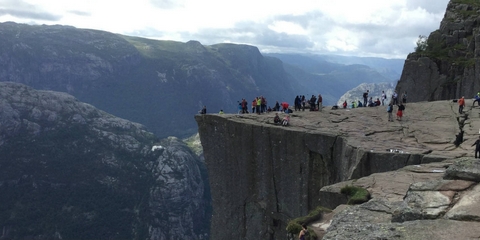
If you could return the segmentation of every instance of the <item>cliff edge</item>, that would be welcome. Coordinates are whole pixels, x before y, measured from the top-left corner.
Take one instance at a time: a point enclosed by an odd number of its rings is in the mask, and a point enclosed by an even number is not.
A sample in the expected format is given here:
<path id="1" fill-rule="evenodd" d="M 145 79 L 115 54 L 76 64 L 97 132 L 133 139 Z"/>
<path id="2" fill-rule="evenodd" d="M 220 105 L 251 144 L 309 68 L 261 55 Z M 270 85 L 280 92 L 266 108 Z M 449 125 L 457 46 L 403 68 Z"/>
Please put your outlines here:
<path id="1" fill-rule="evenodd" d="M 351 179 L 356 179 L 376 173 L 392 171 L 406 166 L 443 161 L 447 159 L 469 156 L 473 155 L 472 143 L 477 139 L 480 122 L 478 109 L 471 107 L 472 102 L 467 100 L 466 114 L 458 114 L 458 104 L 448 101 L 426 102 L 407 104 L 405 115 L 401 121 L 388 122 L 385 107 L 380 107 L 349 109 L 325 109 L 321 112 L 295 112 L 291 114 L 291 126 L 284 127 L 273 124 L 274 113 L 259 115 L 254 114 L 234 115 L 196 115 L 206 163 L 209 174 L 213 205 L 213 212 L 211 230 L 211 239 L 284 239 L 287 235 L 285 228 L 289 220 L 306 214 L 314 208 L 320 205 L 332 208 L 340 203 L 330 201 L 319 191 L 322 187 Z"/>

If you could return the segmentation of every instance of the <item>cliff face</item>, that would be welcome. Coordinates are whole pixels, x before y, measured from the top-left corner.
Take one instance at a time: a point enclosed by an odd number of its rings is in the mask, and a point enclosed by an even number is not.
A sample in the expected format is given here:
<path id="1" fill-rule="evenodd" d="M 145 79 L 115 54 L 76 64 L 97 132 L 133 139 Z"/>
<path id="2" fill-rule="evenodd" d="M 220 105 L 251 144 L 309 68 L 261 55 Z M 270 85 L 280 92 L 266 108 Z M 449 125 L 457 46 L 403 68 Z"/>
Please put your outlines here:
<path id="1" fill-rule="evenodd" d="M 207 237 L 210 216 L 205 174 L 203 163 L 177 138 L 159 140 L 142 125 L 119 118 L 84 103 L 65 93 L 49 91 L 38 91 L 21 84 L 11 83 L 0 83 L 0 230 L 0 239 L 199 239 Z"/>
<path id="2" fill-rule="evenodd" d="M 238 115 L 196 115 L 211 187 L 213 210 L 211 230 L 211 239 L 284 239 L 286 235 L 286 226 L 289 220 L 301 216 L 307 215 L 309 211 L 320 205 L 332 208 L 339 204 L 318 192 L 324 186 L 349 179 L 355 179 L 378 172 L 386 172 L 409 165 L 440 161 L 450 156 L 464 156 L 466 150 L 454 147 L 455 135 L 461 131 L 452 103 L 439 102 L 408 105 L 409 116 L 398 122 L 387 122 L 385 108 L 364 108 L 344 110 L 335 110 L 325 109 L 321 112 L 296 112 L 291 115 L 291 125 L 285 128 L 272 124 L 273 114 L 258 115 L 254 114 Z M 396 152 L 384 151 L 391 149 Z"/>
<path id="3" fill-rule="evenodd" d="M 426 49 L 417 51 L 408 55 L 404 67 L 401 78 L 396 88 L 397 92 L 401 93 L 407 90 L 409 102 L 455 99 L 462 97 L 471 98 L 480 90 L 480 83 L 478 79 L 480 76 L 479 60 L 480 48 L 480 26 L 479 15 L 480 5 L 477 1 L 451 0 L 447 7 L 446 12 L 439 29 L 431 33 L 428 37 Z"/>

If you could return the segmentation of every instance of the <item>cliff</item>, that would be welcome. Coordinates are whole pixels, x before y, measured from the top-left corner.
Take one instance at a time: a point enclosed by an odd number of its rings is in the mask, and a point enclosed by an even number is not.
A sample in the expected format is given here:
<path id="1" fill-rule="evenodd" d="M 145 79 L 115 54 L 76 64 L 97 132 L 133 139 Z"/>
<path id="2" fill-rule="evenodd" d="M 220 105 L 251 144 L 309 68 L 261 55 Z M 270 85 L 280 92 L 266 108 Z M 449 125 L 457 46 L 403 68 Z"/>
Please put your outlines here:
<path id="1" fill-rule="evenodd" d="M 463 96 L 467 98 L 472 98 L 480 89 L 480 82 L 477 80 L 480 76 L 479 66 L 480 42 L 480 25 L 479 16 L 480 5 L 477 1 L 457 0 L 451 0 L 447 7 L 446 12 L 439 29 L 430 34 L 425 44 L 409 55 L 405 61 L 404 67 L 401 78 L 397 85 L 396 89 L 398 93 L 402 93 L 407 90 L 409 101 L 413 102 L 422 101 L 428 101 L 452 99 L 457 99 Z"/>
<path id="2" fill-rule="evenodd" d="M 39 91 L 18 83 L 0 83 L 0 230 L 0 239 L 203 239 L 208 237 L 210 213 L 209 197 L 203 162 L 177 138 L 159 139 L 142 125 L 119 118 L 79 101 L 69 94 L 51 91 Z"/>
<path id="3" fill-rule="evenodd" d="M 469 107 L 466 115 L 459 115 L 456 103 L 443 101 L 408 104 L 405 116 L 402 121 L 388 122 L 385 107 L 380 107 L 334 110 L 325 108 L 322 112 L 295 112 L 291 114 L 291 126 L 285 127 L 272 124 L 274 113 L 262 115 L 247 114 L 241 115 L 197 115 L 196 118 L 210 180 L 213 208 L 211 239 L 284 239 L 287 235 L 285 228 L 289 220 L 306 214 L 319 205 L 335 208 L 340 203 L 335 196 L 329 196 L 319 191 L 322 187 L 351 179 L 356 179 L 376 173 L 392 171 L 406 166 L 436 162 L 455 157 L 472 156 L 470 145 L 474 142 L 480 122 L 477 115 L 478 109 Z"/>

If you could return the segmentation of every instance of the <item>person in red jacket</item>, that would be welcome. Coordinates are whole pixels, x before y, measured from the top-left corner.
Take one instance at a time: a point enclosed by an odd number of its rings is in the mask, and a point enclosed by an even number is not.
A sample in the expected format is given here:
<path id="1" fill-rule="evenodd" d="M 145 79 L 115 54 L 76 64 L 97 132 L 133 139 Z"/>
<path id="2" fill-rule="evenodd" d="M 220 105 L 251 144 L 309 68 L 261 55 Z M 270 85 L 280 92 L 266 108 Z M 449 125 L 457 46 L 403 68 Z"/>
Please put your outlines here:
<path id="1" fill-rule="evenodd" d="M 347 101 L 345 100 L 343 104 L 343 108 L 346 109 L 347 107 Z"/>
<path id="2" fill-rule="evenodd" d="M 465 105 L 465 103 L 464 96 L 461 96 L 463 97 L 458 100 L 459 108 L 459 113 L 462 114 L 463 114 L 463 109 Z"/>

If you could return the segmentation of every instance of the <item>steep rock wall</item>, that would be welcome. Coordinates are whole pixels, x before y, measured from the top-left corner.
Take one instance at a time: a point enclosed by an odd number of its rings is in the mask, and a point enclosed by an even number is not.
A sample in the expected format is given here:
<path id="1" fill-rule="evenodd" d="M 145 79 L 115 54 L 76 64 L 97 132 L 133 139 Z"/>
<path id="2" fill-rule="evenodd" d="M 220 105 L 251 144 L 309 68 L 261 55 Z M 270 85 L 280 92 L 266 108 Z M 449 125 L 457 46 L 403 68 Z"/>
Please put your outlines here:
<path id="1" fill-rule="evenodd" d="M 352 178 L 358 178 L 376 172 L 384 172 L 400 168 L 407 165 L 440 160 L 419 154 L 374 153 L 348 144 L 346 138 L 333 134 L 269 125 L 258 122 L 250 122 L 239 116 L 197 115 L 196 120 L 199 127 L 199 132 L 204 151 L 205 161 L 207 166 L 212 194 L 213 215 L 211 225 L 211 239 L 282 239 L 286 237 L 286 225 L 290 219 L 308 214 L 310 210 L 319 205 L 327 206 L 331 203 L 321 200 L 319 191 L 321 187 Z"/>
<path id="2" fill-rule="evenodd" d="M 479 13 L 480 7 L 480 3 L 472 1 L 458 0 L 451 0 L 447 7 L 445 15 L 440 25 L 439 29 L 431 33 L 428 37 L 426 49 L 409 54 L 405 62 L 401 78 L 397 85 L 396 90 L 399 94 L 407 90 L 409 102 L 457 99 L 463 96 L 467 98 L 472 98 L 480 89 L 480 82 L 477 80 L 480 76 L 480 64 L 479 60 L 480 52 L 480 17 Z"/>

